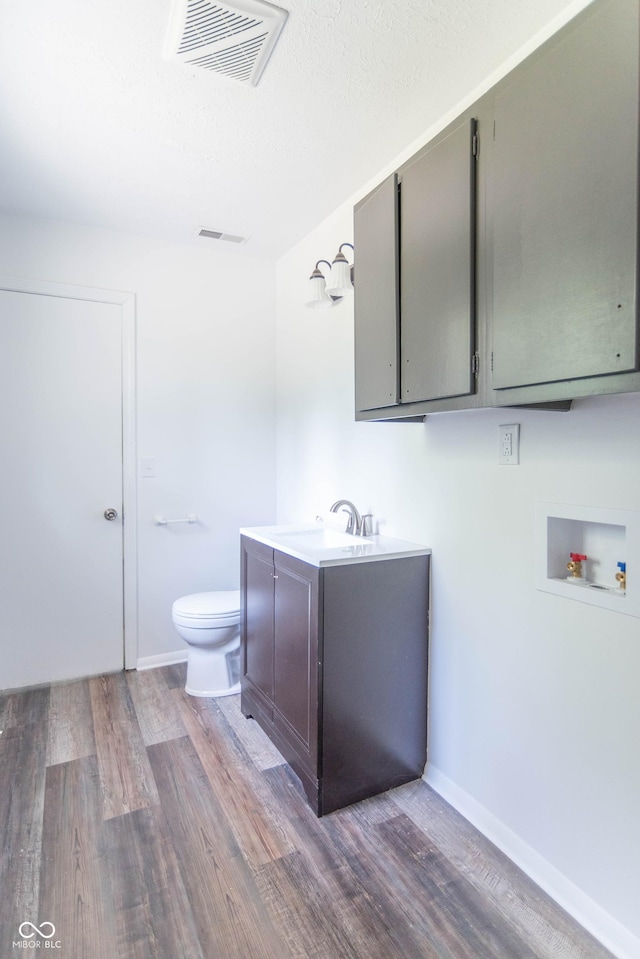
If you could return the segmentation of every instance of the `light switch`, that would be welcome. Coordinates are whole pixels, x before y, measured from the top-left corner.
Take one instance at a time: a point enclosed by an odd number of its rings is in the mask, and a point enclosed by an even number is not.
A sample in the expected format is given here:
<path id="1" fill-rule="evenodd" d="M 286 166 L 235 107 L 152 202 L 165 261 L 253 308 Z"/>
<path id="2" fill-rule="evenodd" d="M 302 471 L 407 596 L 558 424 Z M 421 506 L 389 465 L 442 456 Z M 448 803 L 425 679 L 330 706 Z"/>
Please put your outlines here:
<path id="1" fill-rule="evenodd" d="M 156 460 L 152 457 L 143 457 L 141 460 L 141 476 L 144 478 L 152 478 L 156 476 Z"/>

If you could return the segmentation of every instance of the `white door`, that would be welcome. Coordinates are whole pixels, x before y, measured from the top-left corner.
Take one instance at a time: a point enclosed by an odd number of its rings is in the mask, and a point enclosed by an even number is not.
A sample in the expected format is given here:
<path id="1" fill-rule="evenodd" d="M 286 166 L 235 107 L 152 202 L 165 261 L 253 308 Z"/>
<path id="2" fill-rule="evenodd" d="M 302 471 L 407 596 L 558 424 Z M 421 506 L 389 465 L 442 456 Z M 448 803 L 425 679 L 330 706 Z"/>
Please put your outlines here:
<path id="1" fill-rule="evenodd" d="M 0 289 L 0 658 L 0 690 L 121 669 L 123 665 L 122 388 L 122 310 L 118 304 Z M 104 518 L 107 509 L 118 511 L 114 520 Z"/>

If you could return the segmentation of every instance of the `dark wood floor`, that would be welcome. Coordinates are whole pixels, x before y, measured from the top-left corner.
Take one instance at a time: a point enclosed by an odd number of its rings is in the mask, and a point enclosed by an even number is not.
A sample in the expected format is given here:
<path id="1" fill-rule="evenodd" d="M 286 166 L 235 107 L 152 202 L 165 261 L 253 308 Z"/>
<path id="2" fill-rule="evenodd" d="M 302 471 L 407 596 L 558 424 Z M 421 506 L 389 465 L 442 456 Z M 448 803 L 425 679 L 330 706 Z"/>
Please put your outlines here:
<path id="1" fill-rule="evenodd" d="M 317 820 L 306 804 L 297 780 L 255 723 L 241 717 L 238 698 L 198 700 L 183 693 L 184 665 L 144 672 L 113 675 L 0 696 L 0 828 L 3 834 L 0 867 L 0 957 L 22 955 L 20 925 L 26 934 L 44 943 L 38 954 L 75 959 L 451 959 L 604 959 L 611 956 L 421 781 Z"/>

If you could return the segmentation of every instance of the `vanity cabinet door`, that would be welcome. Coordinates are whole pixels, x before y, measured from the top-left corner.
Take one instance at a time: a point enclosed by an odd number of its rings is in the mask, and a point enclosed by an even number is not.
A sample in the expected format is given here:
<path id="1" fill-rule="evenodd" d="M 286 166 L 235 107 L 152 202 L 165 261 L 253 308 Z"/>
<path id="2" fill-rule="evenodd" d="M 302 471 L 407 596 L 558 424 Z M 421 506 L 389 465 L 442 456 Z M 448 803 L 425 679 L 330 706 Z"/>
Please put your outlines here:
<path id="1" fill-rule="evenodd" d="M 274 683 L 274 577 L 273 550 L 258 542 L 243 536 L 241 542 L 242 559 L 241 568 L 241 588 L 243 656 L 242 692 L 249 691 L 266 717 L 271 721 L 273 713 Z"/>
<path id="2" fill-rule="evenodd" d="M 317 736 L 318 690 L 319 570 L 282 553 L 274 552 L 275 586 L 274 641 L 274 720 L 302 758 L 307 761 L 310 774 L 317 776 L 316 764 L 318 751 Z"/>
<path id="3" fill-rule="evenodd" d="M 636 322 L 638 113 L 638 0 L 616 0 L 607 4 L 596 4 L 582 19 L 532 57 L 499 87 L 495 97 L 495 130 L 490 171 L 490 202 L 492 337 L 492 388 L 500 391 L 638 370 L 638 335 Z M 509 402 L 510 397 L 494 393 L 494 402 Z M 578 383 L 567 396 L 583 395 Z M 511 401 L 527 402 L 527 395 L 517 395 Z M 614 391 L 602 382 L 598 391 Z"/>
<path id="4" fill-rule="evenodd" d="M 318 811 L 318 730 L 319 636 L 321 628 L 321 571 L 316 568 L 243 535 L 241 574 L 243 671 L 241 683 L 241 708 L 244 715 L 257 720 L 300 778 L 312 806 Z"/>

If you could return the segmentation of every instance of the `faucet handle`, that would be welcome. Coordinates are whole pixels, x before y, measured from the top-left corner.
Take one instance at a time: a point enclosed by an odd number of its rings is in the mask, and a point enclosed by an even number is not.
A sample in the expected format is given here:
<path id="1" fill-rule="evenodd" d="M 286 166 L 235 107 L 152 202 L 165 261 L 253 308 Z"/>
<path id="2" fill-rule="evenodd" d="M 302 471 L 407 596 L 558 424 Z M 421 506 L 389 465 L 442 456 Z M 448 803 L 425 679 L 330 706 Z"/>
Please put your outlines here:
<path id="1" fill-rule="evenodd" d="M 372 522 L 371 522 L 373 514 L 369 513 L 362 516 L 361 532 L 361 536 L 366 537 L 372 535 Z"/>

